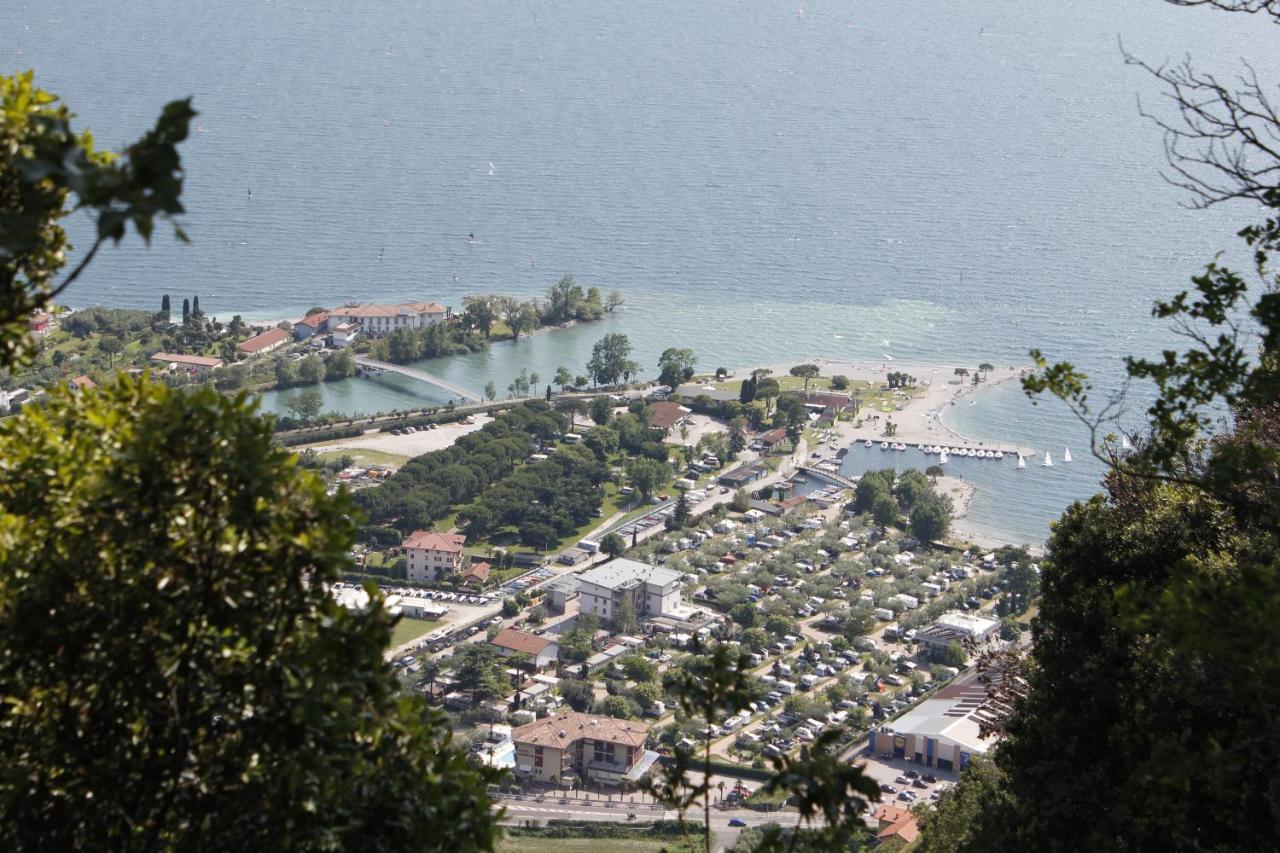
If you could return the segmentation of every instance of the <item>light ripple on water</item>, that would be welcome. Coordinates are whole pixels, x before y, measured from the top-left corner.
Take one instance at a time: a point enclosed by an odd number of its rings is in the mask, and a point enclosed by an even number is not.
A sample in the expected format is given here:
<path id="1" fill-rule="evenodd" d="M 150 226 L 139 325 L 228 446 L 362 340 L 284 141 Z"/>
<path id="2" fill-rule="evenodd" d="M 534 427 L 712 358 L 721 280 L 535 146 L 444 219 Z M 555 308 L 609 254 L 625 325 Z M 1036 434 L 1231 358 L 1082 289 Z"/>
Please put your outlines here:
<path id="1" fill-rule="evenodd" d="M 430 367 L 477 390 L 491 377 L 502 389 L 522 366 L 550 376 L 559 363 L 581 370 L 593 342 L 606 330 L 628 333 L 651 376 L 665 346 L 694 346 L 704 368 L 774 362 L 793 356 L 879 360 L 886 337 L 897 359 L 1017 363 L 1033 345 L 1115 380 L 1122 352 L 1154 352 L 1171 338 L 1149 319 L 1149 303 L 1180 286 L 1251 216 L 1238 210 L 1185 211 L 1159 177 L 1160 138 L 1134 109 L 1134 94 L 1155 100 L 1148 80 L 1123 66 L 1116 34 L 1138 55 L 1250 56 L 1274 80 L 1280 59 L 1240 16 L 1198 15 L 1160 5 L 986 3 L 937 6 L 926 17 L 902 15 L 900 4 L 860 3 L 855 28 L 838 0 L 811 1 L 804 21 L 784 7 L 641 0 L 600 11 L 566 0 L 540 2 L 535 13 L 498 2 L 392 4 L 356 14 L 335 0 L 185 6 L 156 0 L 109 0 L 102 15 L 84 16 L 74 0 L 45 0 L 17 11 L 8 44 L 79 112 L 105 146 L 133 140 L 165 100 L 192 92 L 206 130 L 186 143 L 190 247 L 160 240 L 107 253 L 71 295 L 72 302 L 156 306 L 162 292 L 218 294 L 202 303 L 211 314 L 267 318 L 299 315 L 313 303 L 437 298 L 457 306 L 466 292 L 540 293 L 562 273 L 627 295 L 628 309 L 596 326 L 543 335 Z M 1097 472 L 1085 463 L 982 486 L 973 515 L 1034 539 L 1068 499 L 1095 488 Z M 954 418 L 1040 447 L 1082 440 L 1060 407 L 1030 407 L 1000 389 Z M 326 385 L 328 405 L 345 410 L 419 406 L 432 392 L 397 378 Z"/>

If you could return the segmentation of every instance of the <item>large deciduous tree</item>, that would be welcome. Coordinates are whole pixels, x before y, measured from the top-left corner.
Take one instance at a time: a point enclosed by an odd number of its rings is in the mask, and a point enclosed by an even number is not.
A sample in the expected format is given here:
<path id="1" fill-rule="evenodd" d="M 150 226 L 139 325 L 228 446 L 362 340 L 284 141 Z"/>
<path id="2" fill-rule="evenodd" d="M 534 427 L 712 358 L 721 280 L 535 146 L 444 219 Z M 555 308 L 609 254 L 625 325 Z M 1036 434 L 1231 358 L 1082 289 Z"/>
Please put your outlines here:
<path id="1" fill-rule="evenodd" d="M 490 849 L 497 833 L 484 786 L 493 776 L 471 766 L 452 742 L 447 718 L 403 694 L 383 658 L 393 620 L 377 598 L 358 611 L 340 608 L 327 590 L 347 569 L 355 532 L 351 506 L 272 442 L 271 427 L 243 398 L 229 399 L 207 388 L 184 392 L 124 376 L 87 394 L 55 389 L 45 406 L 0 422 L 0 751 L 0 843 L 10 850 L 120 849 Z M 148 240 L 157 219 L 179 215 L 183 174 L 176 148 L 195 114 L 186 100 L 167 105 L 155 128 L 118 158 L 94 151 L 90 135 L 71 131 L 69 113 L 24 74 L 0 79 L 0 368 L 12 369 L 28 354 L 26 319 L 75 281 L 105 242 L 122 240 L 129 225 Z M 96 220 L 92 241 L 71 273 L 56 282 L 68 245 L 58 221 L 78 208 Z"/>
<path id="2" fill-rule="evenodd" d="M 677 388 L 680 384 L 687 381 L 693 377 L 697 359 L 692 349 L 684 348 L 667 348 L 661 353 L 658 363 L 659 373 L 658 382 L 673 389 Z"/>
<path id="3" fill-rule="evenodd" d="M 382 661 L 393 619 L 380 605 L 349 611 L 331 600 L 326 586 L 347 571 L 355 530 L 346 498 L 326 495 L 324 485 L 273 444 L 269 423 L 255 416 L 247 402 L 204 389 L 184 394 L 150 382 L 122 378 L 87 395 L 56 391 L 38 416 L 13 417 L 0 426 L 0 687 L 0 742 L 6 769 L 0 776 L 0 835 L 8 849 L 143 849 L 484 848 L 494 838 L 483 779 L 450 744 L 449 722 L 417 699 L 400 697 L 394 677 Z"/>
<path id="4" fill-rule="evenodd" d="M 619 333 L 611 333 L 606 335 L 594 345 L 587 369 L 590 376 L 599 385 L 613 385 L 619 383 L 633 365 L 630 359 L 632 347 L 626 335 Z"/>

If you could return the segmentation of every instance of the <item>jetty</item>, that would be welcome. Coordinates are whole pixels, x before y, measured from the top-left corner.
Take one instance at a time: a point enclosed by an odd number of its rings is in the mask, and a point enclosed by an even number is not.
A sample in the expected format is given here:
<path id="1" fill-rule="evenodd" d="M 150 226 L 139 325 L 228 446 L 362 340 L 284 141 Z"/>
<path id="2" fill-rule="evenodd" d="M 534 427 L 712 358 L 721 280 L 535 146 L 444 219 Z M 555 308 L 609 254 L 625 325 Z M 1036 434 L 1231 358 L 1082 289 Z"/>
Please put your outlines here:
<path id="1" fill-rule="evenodd" d="M 422 370 L 380 361 L 361 355 L 355 355 L 354 362 L 360 367 L 370 371 L 389 372 L 405 376 L 409 378 L 436 386 L 454 395 L 464 402 L 482 402 L 482 399 L 473 392 L 439 378 Z"/>

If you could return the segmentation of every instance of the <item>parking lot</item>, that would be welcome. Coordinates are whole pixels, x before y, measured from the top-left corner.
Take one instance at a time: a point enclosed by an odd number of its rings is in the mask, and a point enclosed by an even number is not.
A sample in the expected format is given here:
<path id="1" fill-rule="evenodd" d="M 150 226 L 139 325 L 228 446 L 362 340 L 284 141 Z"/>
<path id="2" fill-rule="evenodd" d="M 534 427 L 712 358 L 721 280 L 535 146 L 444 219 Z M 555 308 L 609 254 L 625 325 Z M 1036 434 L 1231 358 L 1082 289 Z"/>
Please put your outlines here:
<path id="1" fill-rule="evenodd" d="M 864 753 L 862 759 L 864 770 L 881 788 L 883 802 L 908 807 L 914 803 L 923 800 L 933 801 L 944 791 L 953 786 L 958 776 L 953 773 L 916 765 L 903 759 L 885 759 L 880 756 L 871 756 Z"/>

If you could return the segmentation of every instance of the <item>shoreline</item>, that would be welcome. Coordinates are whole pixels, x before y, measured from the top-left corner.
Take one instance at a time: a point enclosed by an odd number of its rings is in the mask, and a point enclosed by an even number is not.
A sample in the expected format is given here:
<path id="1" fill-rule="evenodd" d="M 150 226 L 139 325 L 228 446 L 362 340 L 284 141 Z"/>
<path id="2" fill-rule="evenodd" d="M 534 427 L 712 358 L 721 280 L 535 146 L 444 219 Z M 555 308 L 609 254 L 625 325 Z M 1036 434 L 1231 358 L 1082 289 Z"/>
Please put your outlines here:
<path id="1" fill-rule="evenodd" d="M 838 422 L 842 438 L 860 441 L 871 440 L 878 442 L 890 437 L 884 435 L 884 426 L 891 420 L 897 427 L 891 440 L 910 445 L 944 445 L 963 448 L 1000 450 L 1006 453 L 1034 454 L 1032 449 L 978 438 L 961 433 L 944 422 L 942 416 L 944 409 L 985 390 L 992 389 L 1022 377 L 1030 368 L 1024 364 L 994 368 L 981 383 L 974 385 L 971 381 L 954 376 L 954 369 L 966 366 L 952 363 L 892 362 L 853 362 L 828 359 L 816 359 L 808 361 L 791 361 L 762 365 L 776 375 L 784 375 L 796 364 L 813 363 L 821 367 L 823 376 L 844 375 L 851 380 L 884 383 L 887 373 L 901 371 L 915 376 L 920 382 L 893 412 L 867 412 L 862 428 L 848 422 Z M 753 368 L 743 368 L 732 375 L 747 375 Z"/>

